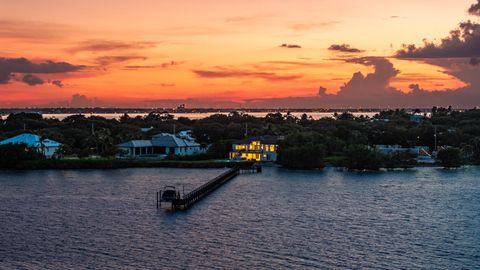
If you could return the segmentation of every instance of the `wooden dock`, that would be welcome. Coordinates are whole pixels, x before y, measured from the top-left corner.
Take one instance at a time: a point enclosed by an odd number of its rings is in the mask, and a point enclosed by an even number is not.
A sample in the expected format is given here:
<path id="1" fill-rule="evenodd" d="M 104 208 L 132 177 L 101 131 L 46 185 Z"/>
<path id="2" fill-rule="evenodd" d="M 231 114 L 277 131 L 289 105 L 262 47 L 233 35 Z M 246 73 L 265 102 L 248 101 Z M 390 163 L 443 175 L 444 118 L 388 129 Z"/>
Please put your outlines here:
<path id="1" fill-rule="evenodd" d="M 194 204 L 206 196 L 220 187 L 240 174 L 255 173 L 261 173 L 262 169 L 261 165 L 255 164 L 248 166 L 236 166 L 232 168 L 197 188 L 190 192 L 181 196 L 178 191 L 174 191 L 176 195 L 174 196 L 170 196 L 167 200 L 163 194 L 166 194 L 165 189 L 157 192 L 156 197 L 156 205 L 157 209 L 160 209 L 162 205 L 162 202 L 167 203 L 171 203 L 171 210 L 174 211 L 182 210 L 186 210 Z M 172 193 L 171 189 L 169 193 Z"/>

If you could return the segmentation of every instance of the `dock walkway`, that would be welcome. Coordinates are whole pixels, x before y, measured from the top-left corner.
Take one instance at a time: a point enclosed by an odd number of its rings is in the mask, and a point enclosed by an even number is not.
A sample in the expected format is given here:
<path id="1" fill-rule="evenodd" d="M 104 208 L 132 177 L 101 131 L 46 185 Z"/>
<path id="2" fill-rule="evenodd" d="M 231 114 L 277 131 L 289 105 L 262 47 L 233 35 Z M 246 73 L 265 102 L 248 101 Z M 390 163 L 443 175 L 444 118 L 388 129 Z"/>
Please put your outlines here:
<path id="1" fill-rule="evenodd" d="M 240 174 L 247 173 L 260 173 L 262 170 L 262 166 L 255 164 L 247 167 L 243 167 L 237 166 L 218 176 L 183 196 L 180 196 L 179 192 L 176 192 L 176 196 L 172 198 L 165 199 L 164 192 L 165 194 L 165 190 L 157 192 L 156 196 L 157 204 L 156 203 L 157 208 L 161 208 L 162 202 L 170 202 L 172 211 L 182 210 L 186 210 L 194 204 L 209 194 L 214 191 L 227 182 L 231 180 Z"/>

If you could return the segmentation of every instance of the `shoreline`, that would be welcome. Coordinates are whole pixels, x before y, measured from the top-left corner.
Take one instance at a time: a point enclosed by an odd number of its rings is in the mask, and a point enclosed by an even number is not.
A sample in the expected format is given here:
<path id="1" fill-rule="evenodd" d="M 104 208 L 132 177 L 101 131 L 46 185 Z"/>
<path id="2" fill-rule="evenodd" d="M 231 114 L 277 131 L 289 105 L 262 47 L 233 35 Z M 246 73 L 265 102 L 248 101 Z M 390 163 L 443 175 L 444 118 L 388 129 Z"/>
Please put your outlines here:
<path id="1" fill-rule="evenodd" d="M 172 168 L 201 169 L 228 168 L 240 164 L 252 163 L 251 161 L 237 162 L 233 162 L 226 160 L 208 160 L 190 161 L 168 160 L 146 160 L 130 159 L 126 160 L 118 159 L 62 159 L 60 160 L 43 160 L 27 161 L 10 168 L 0 168 L 0 171 L 10 171 L 15 170 L 20 171 L 43 170 L 75 170 L 116 169 L 139 168 Z M 457 168 L 445 168 L 436 164 L 426 164 L 418 165 L 407 168 L 381 168 L 378 170 L 350 170 L 345 167 L 337 166 L 333 164 L 328 164 L 324 168 L 314 169 L 294 169 L 282 167 L 273 163 L 263 163 L 267 166 L 277 167 L 280 169 L 294 172 L 297 171 L 321 171 L 326 168 L 351 172 L 378 172 L 401 171 L 407 171 L 411 169 L 422 168 L 442 168 L 451 170 L 461 168 L 467 166 L 479 166 L 474 164 L 467 164 Z"/>

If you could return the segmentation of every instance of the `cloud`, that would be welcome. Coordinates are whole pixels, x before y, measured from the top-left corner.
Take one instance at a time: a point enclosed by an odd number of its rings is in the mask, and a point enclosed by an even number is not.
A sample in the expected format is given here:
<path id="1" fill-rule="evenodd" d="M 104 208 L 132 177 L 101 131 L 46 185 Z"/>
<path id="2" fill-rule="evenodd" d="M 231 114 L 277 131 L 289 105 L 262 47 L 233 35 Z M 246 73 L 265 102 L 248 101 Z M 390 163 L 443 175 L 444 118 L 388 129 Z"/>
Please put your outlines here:
<path id="1" fill-rule="evenodd" d="M 124 70 L 136 70 L 147 69 L 158 68 L 158 66 L 154 65 L 128 65 L 123 67 Z"/>
<path id="2" fill-rule="evenodd" d="M 175 87 L 176 85 L 172 83 L 161 83 L 160 86 L 163 87 Z"/>
<path id="3" fill-rule="evenodd" d="M 188 27 L 176 27 L 163 29 L 158 31 L 159 36 L 160 35 L 166 36 L 183 37 L 206 36 L 229 35 L 242 32 L 242 30 L 223 27 L 218 26 L 212 27 L 190 26 Z"/>
<path id="4" fill-rule="evenodd" d="M 69 106 L 73 108 L 87 108 L 100 106 L 104 105 L 96 98 L 89 98 L 85 95 L 79 94 L 73 94 L 71 100 L 69 103 Z"/>
<path id="5" fill-rule="evenodd" d="M 116 56 L 104 56 L 98 57 L 94 59 L 95 63 L 101 66 L 107 66 L 113 64 L 125 62 L 135 60 L 145 60 L 148 58 L 144 56 L 128 55 L 118 55 Z"/>
<path id="6" fill-rule="evenodd" d="M 148 69 L 159 68 L 166 69 L 175 66 L 183 64 L 185 62 L 172 61 L 168 61 L 170 62 L 166 62 L 156 65 L 128 65 L 123 67 L 124 70 L 135 70 Z"/>
<path id="7" fill-rule="evenodd" d="M 293 44 L 285 44 L 285 43 L 279 46 L 279 47 L 283 48 L 294 49 L 303 48 L 299 45 Z"/>
<path id="8" fill-rule="evenodd" d="M 327 90 L 325 87 L 320 86 L 319 88 L 318 95 L 321 96 L 326 94 Z"/>
<path id="9" fill-rule="evenodd" d="M 283 81 L 294 80 L 298 79 L 302 77 L 301 75 L 281 75 L 271 72 L 263 72 L 244 70 L 234 70 L 223 68 L 219 68 L 219 70 L 192 70 L 197 76 L 205 78 L 232 78 L 245 77 L 258 78 L 270 81 Z"/>
<path id="10" fill-rule="evenodd" d="M 338 24 L 342 23 L 342 21 L 328 21 L 324 22 L 304 23 L 299 23 L 291 25 L 291 27 L 290 28 L 295 31 L 307 31 L 311 30 L 316 29 L 330 28 Z"/>
<path id="11" fill-rule="evenodd" d="M 85 51 L 92 52 L 116 51 L 125 50 L 131 50 L 146 49 L 155 47 L 157 43 L 148 41 L 140 42 L 130 42 L 110 40 L 87 40 L 78 44 L 77 46 L 67 49 L 68 52 L 73 53 L 81 52 Z"/>
<path id="12" fill-rule="evenodd" d="M 364 75 L 360 72 L 354 73 L 350 81 L 340 88 L 340 90 L 336 96 L 336 98 L 343 99 L 346 101 L 354 100 L 362 103 L 369 102 L 373 99 L 380 99 L 386 95 L 395 91 L 394 89 L 389 87 L 389 82 L 401 72 L 394 68 L 393 64 L 385 58 L 377 57 L 364 57 L 347 60 L 347 62 L 359 64 L 367 66 L 374 66 L 374 72 L 366 75 Z"/>
<path id="13" fill-rule="evenodd" d="M 480 0 L 477 0 L 477 3 L 471 5 L 469 9 L 468 8 L 468 12 L 470 15 L 479 16 L 480 16 Z"/>
<path id="14" fill-rule="evenodd" d="M 0 84 L 5 84 L 9 82 L 12 77 L 15 73 L 28 74 L 27 78 L 21 80 L 30 85 L 40 84 L 38 83 L 30 84 L 34 82 L 38 82 L 38 80 L 34 80 L 31 76 L 34 76 L 31 74 L 45 74 L 64 73 L 78 71 L 84 68 L 86 66 L 78 65 L 73 65 L 69 63 L 65 62 L 59 62 L 47 61 L 39 63 L 34 63 L 29 60 L 25 58 L 0 58 Z"/>
<path id="15" fill-rule="evenodd" d="M 58 80 L 54 80 L 50 82 L 52 83 L 51 84 L 61 88 L 63 88 L 64 85 L 63 85 L 62 81 Z"/>
<path id="16" fill-rule="evenodd" d="M 470 65 L 476 66 L 480 65 L 480 60 L 477 58 L 471 58 L 469 64 L 470 62 Z"/>
<path id="17" fill-rule="evenodd" d="M 88 99 L 85 95 L 75 94 L 72 97 L 70 104 L 71 107 L 81 108 L 84 107 L 90 107 L 92 103 L 92 101 Z"/>
<path id="18" fill-rule="evenodd" d="M 450 106 L 465 108 L 471 108 L 480 105 L 480 79 L 478 75 L 480 67 L 473 66 L 461 59 L 431 59 L 426 62 L 443 68 L 445 73 L 455 77 L 465 82 L 467 86 L 457 89 L 423 89 L 418 83 L 412 82 L 410 87 L 411 92 L 406 93 L 389 85 L 400 73 L 388 59 L 380 57 L 364 57 L 346 60 L 347 62 L 374 67 L 374 71 L 365 75 L 360 72 L 354 73 L 349 81 L 344 84 L 336 94 L 328 94 L 326 88 L 322 87 L 318 88 L 318 95 L 313 95 L 309 97 L 293 97 L 258 99 L 245 100 L 240 106 L 246 108 L 430 108 L 434 106 Z"/>
<path id="19" fill-rule="evenodd" d="M 275 16 L 271 14 L 257 14 L 255 15 L 239 16 L 229 17 L 225 19 L 225 22 L 228 23 L 253 23 L 257 23 L 262 22 Z"/>
<path id="20" fill-rule="evenodd" d="M 170 62 L 166 62 L 161 64 L 160 66 L 163 68 L 166 68 L 175 66 L 181 64 L 181 62 L 171 61 Z"/>
<path id="21" fill-rule="evenodd" d="M 398 58 L 421 59 L 438 58 L 474 58 L 480 56 L 480 24 L 467 20 L 469 21 L 459 23 L 459 26 L 455 29 L 451 31 L 449 36 L 444 38 L 438 44 L 424 39 L 424 44 L 419 47 L 413 44 L 403 46 L 404 48 L 396 52 L 395 56 Z M 471 5 L 467 12 L 470 14 L 476 16 L 480 16 L 480 0 L 477 0 L 477 3 Z"/>
<path id="22" fill-rule="evenodd" d="M 395 56 L 398 58 L 419 59 L 434 58 L 467 58 L 480 56 L 480 24 L 469 21 L 460 23 L 458 28 L 450 32 L 450 36 L 443 38 L 439 44 L 425 40 L 423 45 L 419 47 L 413 44 L 408 45 L 404 45 L 404 48 L 396 52 Z"/>
<path id="23" fill-rule="evenodd" d="M 53 40 L 63 39 L 68 33 L 72 33 L 74 30 L 73 28 L 67 25 L 58 24 L 36 21 L 5 20 L 0 20 L 0 39 L 7 39 L 24 40 L 32 42 L 50 42 Z"/>
<path id="24" fill-rule="evenodd" d="M 340 44 L 342 45 L 336 44 L 332 44 L 328 49 L 328 50 L 335 51 L 350 53 L 359 53 L 363 51 L 361 50 L 356 48 L 352 48 L 350 45 L 346 44 Z"/>
<path id="25" fill-rule="evenodd" d="M 44 83 L 43 79 L 40 78 L 34 75 L 30 74 L 27 74 L 23 76 L 22 81 L 23 82 L 31 86 L 40 85 Z"/>

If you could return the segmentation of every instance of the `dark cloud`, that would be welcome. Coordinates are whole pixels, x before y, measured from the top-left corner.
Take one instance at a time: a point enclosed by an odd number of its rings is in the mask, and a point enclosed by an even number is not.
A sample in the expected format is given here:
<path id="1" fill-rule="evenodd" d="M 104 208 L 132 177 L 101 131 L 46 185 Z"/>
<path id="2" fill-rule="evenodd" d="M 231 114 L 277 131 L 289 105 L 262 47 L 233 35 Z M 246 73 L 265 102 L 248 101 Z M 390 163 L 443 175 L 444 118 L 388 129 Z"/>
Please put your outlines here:
<path id="1" fill-rule="evenodd" d="M 350 53 L 359 53 L 363 51 L 361 50 L 356 48 L 352 48 L 350 45 L 346 44 L 332 44 L 328 49 L 328 50 L 335 51 Z"/>
<path id="2" fill-rule="evenodd" d="M 75 94 L 72 97 L 70 104 L 71 107 L 79 107 L 77 108 L 85 107 L 89 107 L 91 106 L 91 102 L 85 95 Z"/>
<path id="3" fill-rule="evenodd" d="M 31 86 L 40 85 L 44 83 L 44 80 L 34 75 L 30 74 L 27 74 L 23 76 L 22 81 L 23 82 Z"/>
<path id="4" fill-rule="evenodd" d="M 43 74 L 64 73 L 77 71 L 82 69 L 86 66 L 77 65 L 73 65 L 69 63 L 63 62 L 59 62 L 47 61 L 39 63 L 34 63 L 29 60 L 25 58 L 0 58 L 0 84 L 5 84 L 9 82 L 12 77 L 15 73 L 28 74 L 28 75 L 35 74 Z M 30 85 L 33 85 L 27 82 L 38 82 L 38 80 L 34 80 L 33 81 L 31 77 L 27 77 L 26 81 L 22 79 L 22 81 Z"/>
<path id="5" fill-rule="evenodd" d="M 113 64 L 125 62 L 135 60 L 145 60 L 148 58 L 144 56 L 128 55 L 118 55 L 116 56 L 103 56 L 95 58 L 95 63 L 101 66 L 107 66 Z"/>
<path id="6" fill-rule="evenodd" d="M 263 72 L 244 70 L 234 70 L 221 68 L 218 70 L 195 70 L 193 71 L 197 76 L 205 78 L 230 78 L 247 77 L 258 78 L 270 81 L 281 81 L 294 80 L 298 79 L 302 77 L 301 75 L 281 75 L 271 72 Z"/>
<path id="7" fill-rule="evenodd" d="M 442 39 L 438 45 L 433 42 L 425 41 L 423 45 L 419 47 L 412 44 L 410 45 L 404 45 L 404 49 L 397 51 L 395 56 L 399 58 L 421 59 L 430 58 L 468 58 L 480 56 L 480 24 L 469 21 L 460 23 L 458 28 L 455 30 L 450 32 L 450 36 Z"/>
<path id="8" fill-rule="evenodd" d="M 167 68 L 175 66 L 181 64 L 181 62 L 171 61 L 170 62 L 166 62 L 161 64 L 160 66 L 163 68 Z"/>
<path id="9" fill-rule="evenodd" d="M 157 43 L 153 42 L 129 42 L 109 40 L 89 40 L 79 43 L 77 46 L 67 49 L 68 52 L 75 53 L 84 51 L 95 52 L 109 51 L 118 50 L 127 50 L 146 49 L 155 47 Z"/>
<path id="10" fill-rule="evenodd" d="M 284 48 L 295 49 L 303 48 L 299 45 L 293 44 L 283 44 L 278 47 Z"/>
<path id="11" fill-rule="evenodd" d="M 64 85 L 63 85 L 62 81 L 58 80 L 54 80 L 50 82 L 52 83 L 51 84 L 61 88 L 63 88 Z"/>
<path id="12" fill-rule="evenodd" d="M 480 56 L 480 24 L 470 21 L 461 22 L 457 28 L 450 32 L 449 36 L 444 38 L 437 44 L 433 42 L 425 40 L 423 45 L 418 47 L 413 44 L 403 46 L 404 48 L 396 52 L 395 56 L 398 58 L 423 59 L 434 58 L 474 58 Z M 471 15 L 480 16 L 480 0 L 477 0 L 477 3 L 471 5 L 468 11 Z"/>
<path id="13" fill-rule="evenodd" d="M 183 62 L 173 61 L 168 62 L 162 63 L 158 65 L 128 65 L 123 67 L 124 70 L 135 70 L 148 69 L 159 68 L 166 69 L 175 66 L 183 64 Z"/>
<path id="14" fill-rule="evenodd" d="M 469 65 L 478 66 L 480 64 L 480 60 L 477 58 L 471 58 L 469 63 L 471 64 Z"/>
<path id="15" fill-rule="evenodd" d="M 151 65 L 127 65 L 129 66 L 124 66 L 123 69 L 126 70 L 134 70 L 149 69 L 156 68 L 159 66 Z"/>
<path id="16" fill-rule="evenodd" d="M 468 13 L 475 16 L 480 16 L 480 0 L 477 0 L 477 3 L 471 5 L 469 9 L 468 8 Z"/>
<path id="17" fill-rule="evenodd" d="M 93 99 L 89 98 L 85 95 L 79 94 L 74 94 L 72 97 L 70 102 L 69 103 L 70 107 L 75 108 L 85 108 L 98 106 L 98 100 L 94 98 Z"/>
<path id="18" fill-rule="evenodd" d="M 318 95 L 321 96 L 326 94 L 327 89 L 324 87 L 320 86 L 319 88 Z"/>

